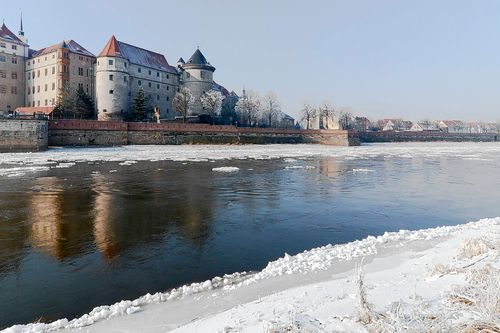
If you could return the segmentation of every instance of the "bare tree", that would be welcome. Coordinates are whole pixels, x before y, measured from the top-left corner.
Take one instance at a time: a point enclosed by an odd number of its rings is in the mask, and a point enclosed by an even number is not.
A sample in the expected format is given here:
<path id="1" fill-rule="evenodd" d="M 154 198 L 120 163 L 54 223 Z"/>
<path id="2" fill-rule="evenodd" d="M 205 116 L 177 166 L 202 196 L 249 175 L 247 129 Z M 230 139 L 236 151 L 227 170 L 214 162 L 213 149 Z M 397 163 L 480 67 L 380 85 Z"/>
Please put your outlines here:
<path id="1" fill-rule="evenodd" d="M 204 110 L 208 112 L 212 119 L 212 124 L 214 124 L 215 118 L 216 116 L 220 115 L 221 110 L 222 106 L 223 97 L 221 93 L 217 91 L 212 90 L 205 92 L 201 97 L 201 102 Z"/>
<path id="2" fill-rule="evenodd" d="M 303 107 L 301 111 L 301 120 L 306 122 L 306 129 L 310 129 L 311 125 L 311 121 L 317 118 L 317 109 L 312 106 L 309 102 L 304 102 Z"/>
<path id="3" fill-rule="evenodd" d="M 279 121 L 279 117 L 281 113 L 281 107 L 277 97 L 274 92 L 269 92 L 264 98 L 263 104 L 262 115 L 265 121 L 269 127 L 276 127 Z"/>
<path id="4" fill-rule="evenodd" d="M 178 92 L 177 92 L 173 100 L 173 106 L 176 113 L 180 114 L 183 118 L 183 122 L 186 122 L 187 117 L 191 112 L 194 102 L 194 98 L 191 92 L 188 88 L 183 88 Z"/>
<path id="5" fill-rule="evenodd" d="M 257 124 L 257 120 L 258 116 L 261 111 L 261 102 L 257 93 L 251 91 L 247 92 L 244 91 L 242 95 L 236 104 L 235 109 L 243 125 L 248 126 L 254 126 Z"/>
<path id="6" fill-rule="evenodd" d="M 341 128 L 341 129 L 345 130 L 350 129 L 352 128 L 353 116 L 351 112 L 348 108 L 344 108 L 344 109 L 339 110 L 339 124 Z"/>

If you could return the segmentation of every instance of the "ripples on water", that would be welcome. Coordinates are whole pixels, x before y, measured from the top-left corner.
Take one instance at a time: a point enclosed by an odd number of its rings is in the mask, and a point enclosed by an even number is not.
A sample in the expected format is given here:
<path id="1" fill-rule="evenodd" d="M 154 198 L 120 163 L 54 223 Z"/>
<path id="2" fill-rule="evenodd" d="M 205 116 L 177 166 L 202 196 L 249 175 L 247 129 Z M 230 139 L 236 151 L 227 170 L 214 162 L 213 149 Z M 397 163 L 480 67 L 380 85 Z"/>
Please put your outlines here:
<path id="1" fill-rule="evenodd" d="M 364 154 L 265 160 L 239 160 L 208 162 L 170 162 L 166 161 L 129 163 L 91 161 L 58 168 L 41 168 L 38 173 L 0 178 L 0 327 L 40 319 L 47 320 L 80 315 L 99 305 L 137 297 L 148 292 L 162 291 L 180 285 L 238 271 L 258 270 L 286 252 L 291 254 L 330 243 L 342 243 L 372 235 L 404 228 L 412 229 L 464 222 L 490 216 L 499 216 L 500 182 L 500 150 L 497 146 L 466 146 L 462 155 L 445 146 L 439 151 L 429 146 L 429 154 L 421 146 L 418 154 L 399 148 L 380 153 L 381 147 L 362 147 Z M 240 171 L 231 173 L 212 172 L 213 167 L 236 166 Z"/>

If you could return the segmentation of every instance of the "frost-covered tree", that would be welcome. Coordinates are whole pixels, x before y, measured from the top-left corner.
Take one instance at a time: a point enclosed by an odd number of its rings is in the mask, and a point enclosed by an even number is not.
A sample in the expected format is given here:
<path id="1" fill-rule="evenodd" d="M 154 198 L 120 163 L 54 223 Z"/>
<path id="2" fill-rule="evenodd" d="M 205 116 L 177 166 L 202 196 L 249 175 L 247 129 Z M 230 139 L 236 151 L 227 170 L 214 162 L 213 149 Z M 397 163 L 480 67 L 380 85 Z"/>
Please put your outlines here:
<path id="1" fill-rule="evenodd" d="M 335 115 L 335 111 L 332 105 L 329 101 L 325 100 L 318 109 L 318 113 L 322 120 L 322 122 L 323 128 L 328 129 L 329 127 L 329 122 L 334 120 Z"/>
<path id="2" fill-rule="evenodd" d="M 351 112 L 348 108 L 343 108 L 345 109 L 342 109 L 338 112 L 339 116 L 339 124 L 341 129 L 343 130 L 352 129 L 353 125 L 353 116 Z"/>
<path id="3" fill-rule="evenodd" d="M 194 97 L 189 89 L 184 87 L 178 92 L 176 94 L 173 100 L 173 106 L 176 113 L 180 114 L 183 118 L 183 122 L 186 122 L 187 116 L 191 113 L 194 102 Z"/>
<path id="4" fill-rule="evenodd" d="M 315 119 L 317 118 L 317 109 L 314 107 L 308 102 L 304 102 L 303 106 L 301 110 L 301 120 L 306 122 L 306 129 L 310 129 L 311 127 L 311 122 Z"/>
<path id="5" fill-rule="evenodd" d="M 262 116 L 265 124 L 269 127 L 277 127 L 280 120 L 281 112 L 281 107 L 278 98 L 274 92 L 270 92 L 263 98 Z"/>
<path id="6" fill-rule="evenodd" d="M 201 101 L 204 111 L 205 111 L 211 116 L 212 120 L 212 124 L 214 124 L 215 117 L 219 116 L 221 111 L 223 98 L 222 94 L 217 91 L 212 90 L 205 92 L 201 97 Z"/>
<path id="7" fill-rule="evenodd" d="M 259 115 L 261 111 L 261 102 L 257 93 L 251 91 L 247 92 L 244 91 L 242 95 L 236 104 L 235 109 L 243 126 L 256 126 Z"/>

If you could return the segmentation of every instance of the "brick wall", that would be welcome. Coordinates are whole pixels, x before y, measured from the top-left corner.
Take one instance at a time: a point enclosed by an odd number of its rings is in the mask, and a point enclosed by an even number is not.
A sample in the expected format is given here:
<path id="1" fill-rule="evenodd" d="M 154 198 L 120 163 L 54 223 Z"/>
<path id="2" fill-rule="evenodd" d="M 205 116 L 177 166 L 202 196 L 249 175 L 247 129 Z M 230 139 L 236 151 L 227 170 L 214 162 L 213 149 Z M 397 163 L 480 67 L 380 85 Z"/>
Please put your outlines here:
<path id="1" fill-rule="evenodd" d="M 47 149 L 48 141 L 48 122 L 45 120 L 29 120 L 7 119 L 0 119 L 0 152 L 19 151 L 39 151 Z"/>

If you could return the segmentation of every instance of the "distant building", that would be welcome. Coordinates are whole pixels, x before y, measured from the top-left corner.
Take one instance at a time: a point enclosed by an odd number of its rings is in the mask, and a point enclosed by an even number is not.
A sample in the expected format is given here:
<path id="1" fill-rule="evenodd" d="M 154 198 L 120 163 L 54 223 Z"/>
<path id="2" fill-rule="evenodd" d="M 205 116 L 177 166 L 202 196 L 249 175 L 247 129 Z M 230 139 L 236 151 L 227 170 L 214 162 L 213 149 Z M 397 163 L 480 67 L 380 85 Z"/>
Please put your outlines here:
<path id="1" fill-rule="evenodd" d="M 96 67 L 96 103 L 99 120 L 124 119 L 127 113 L 131 112 L 132 101 L 139 91 L 143 90 L 150 108 L 159 107 L 160 111 L 160 117 L 164 119 L 174 119 L 174 114 L 172 103 L 173 99 L 179 87 L 179 75 L 175 67 L 169 65 L 165 57 L 161 54 L 119 41 L 113 35 L 98 56 Z"/>
<path id="2" fill-rule="evenodd" d="M 25 38 L 21 20 L 20 30 L 16 36 L 4 23 L 0 28 L 0 114 L 8 114 L 18 107 L 23 106 L 25 102 L 24 98 L 25 84 L 25 64 L 29 54 L 29 47 Z"/>
<path id="3" fill-rule="evenodd" d="M 95 56 L 73 40 L 66 40 L 59 43 L 33 52 L 26 64 L 26 106 L 35 107 L 40 107 L 55 106 L 63 91 L 74 92 L 80 88 L 84 90 L 89 96 L 94 97 L 93 74 L 93 69 L 95 60 Z"/>
<path id="4" fill-rule="evenodd" d="M 439 131 L 440 129 L 437 124 L 434 123 L 429 121 L 423 121 L 419 122 L 413 123 L 412 127 L 408 130 L 413 131 Z"/>
<path id="5" fill-rule="evenodd" d="M 379 126 L 382 131 L 408 131 L 412 128 L 413 124 L 411 121 L 406 121 L 402 119 L 386 119 L 379 121 Z"/>
<path id="6" fill-rule="evenodd" d="M 469 133 L 468 126 L 463 122 L 459 120 L 444 120 L 440 121 L 437 121 L 437 125 L 440 130 L 444 132 L 453 133 Z"/>

